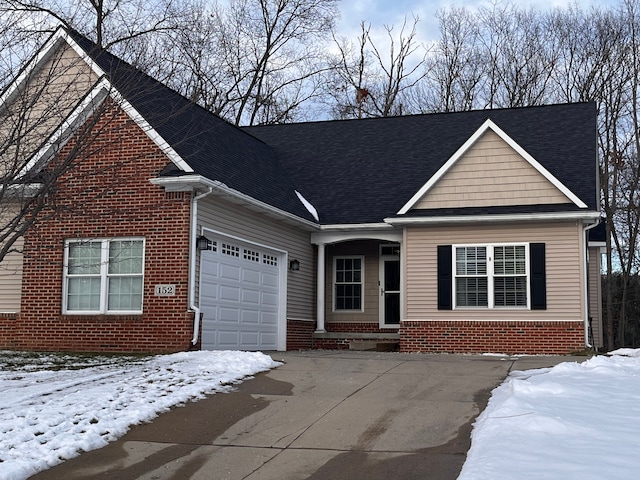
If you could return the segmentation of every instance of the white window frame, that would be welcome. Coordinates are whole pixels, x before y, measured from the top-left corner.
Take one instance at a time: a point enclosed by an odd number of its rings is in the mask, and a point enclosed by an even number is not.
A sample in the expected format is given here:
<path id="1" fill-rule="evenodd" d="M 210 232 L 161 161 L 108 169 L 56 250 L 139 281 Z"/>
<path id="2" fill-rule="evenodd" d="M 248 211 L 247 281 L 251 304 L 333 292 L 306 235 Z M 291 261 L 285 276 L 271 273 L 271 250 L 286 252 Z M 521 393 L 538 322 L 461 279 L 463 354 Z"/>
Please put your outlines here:
<path id="1" fill-rule="evenodd" d="M 508 242 L 510 243 L 472 244 L 456 244 L 452 245 L 452 291 L 453 309 L 463 309 L 465 310 L 474 309 L 527 310 L 531 310 L 531 301 L 530 284 L 531 280 L 530 263 L 530 250 L 529 243 L 517 242 Z M 507 246 L 512 247 L 525 246 L 525 252 L 526 300 L 526 306 L 495 306 L 494 285 L 496 277 L 503 277 L 524 276 L 522 275 L 499 275 L 495 274 L 495 256 L 494 252 L 496 247 L 505 247 Z M 469 277 L 469 275 L 457 275 L 456 262 L 457 248 L 482 247 L 486 248 L 486 264 L 487 270 L 486 274 L 487 282 L 487 306 L 457 306 L 457 279 L 462 278 Z M 485 275 L 473 275 L 473 277 L 482 277 Z"/>
<path id="2" fill-rule="evenodd" d="M 141 314 L 143 311 L 144 297 L 144 281 L 145 269 L 146 243 L 144 237 L 117 237 L 113 238 L 77 239 L 65 239 L 63 277 L 63 314 L 70 315 L 124 315 Z M 108 274 L 110 244 L 117 241 L 142 241 L 142 269 L 141 273 L 128 275 L 142 278 L 143 291 L 140 310 L 108 310 L 108 280 L 110 276 L 122 277 L 127 275 L 119 274 Z M 69 260 L 69 245 L 76 243 L 97 243 L 101 243 L 100 273 L 95 275 L 96 278 L 100 278 L 100 301 L 98 310 L 68 310 L 68 279 L 76 277 L 87 277 L 91 274 L 81 275 L 70 275 L 68 270 Z"/>
<path id="3" fill-rule="evenodd" d="M 332 281 L 333 285 L 332 292 L 333 292 L 332 311 L 340 313 L 360 313 L 364 312 L 365 302 L 365 257 L 362 255 L 342 255 L 333 257 L 333 277 Z M 337 285 L 346 285 L 347 284 L 360 285 L 360 309 L 337 309 Z M 342 259 L 360 260 L 360 282 L 337 282 L 337 261 Z"/>

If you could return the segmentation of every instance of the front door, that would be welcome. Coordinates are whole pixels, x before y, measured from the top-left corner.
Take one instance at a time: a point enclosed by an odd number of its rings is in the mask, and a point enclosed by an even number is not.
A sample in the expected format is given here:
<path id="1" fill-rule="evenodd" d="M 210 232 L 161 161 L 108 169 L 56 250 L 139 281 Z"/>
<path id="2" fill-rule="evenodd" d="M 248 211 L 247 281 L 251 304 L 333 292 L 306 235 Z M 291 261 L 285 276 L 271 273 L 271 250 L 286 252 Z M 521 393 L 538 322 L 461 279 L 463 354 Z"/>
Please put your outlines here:
<path id="1" fill-rule="evenodd" d="M 380 255 L 380 274 L 379 278 L 380 292 L 380 304 L 379 302 L 380 323 L 380 327 L 399 326 L 400 322 L 400 259 L 399 255 Z"/>

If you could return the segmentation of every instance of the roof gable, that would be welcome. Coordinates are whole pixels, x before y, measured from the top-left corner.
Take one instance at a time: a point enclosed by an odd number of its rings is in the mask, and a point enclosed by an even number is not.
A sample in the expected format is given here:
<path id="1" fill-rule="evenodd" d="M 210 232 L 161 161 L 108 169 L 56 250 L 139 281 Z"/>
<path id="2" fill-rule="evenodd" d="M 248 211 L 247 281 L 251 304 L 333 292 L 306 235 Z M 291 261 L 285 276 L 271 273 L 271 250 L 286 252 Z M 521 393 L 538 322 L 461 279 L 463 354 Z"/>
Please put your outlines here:
<path id="1" fill-rule="evenodd" d="M 598 210 L 596 116 L 594 103 L 580 103 L 492 110 L 485 110 L 352 120 L 332 121 L 266 126 L 244 127 L 247 131 L 271 146 L 276 152 L 298 191 L 316 207 L 322 225 L 377 223 L 396 216 L 403 207 L 422 196 L 416 193 L 425 187 L 425 180 L 433 178 L 452 159 L 452 163 L 474 143 L 491 124 L 495 126 L 494 132 L 501 132 L 506 144 L 521 156 L 546 180 L 563 189 L 570 200 L 560 205 L 532 205 L 484 208 L 483 212 L 503 215 L 516 212 L 577 211 L 581 203 L 594 212 Z M 432 215 L 456 215 L 474 212 L 470 207 L 464 212 L 442 209 L 428 211 Z M 412 210 L 407 215 L 414 215 L 417 210 Z"/>
<path id="2" fill-rule="evenodd" d="M 580 208 L 587 208 L 586 204 L 581 200 L 491 120 L 487 119 L 474 133 L 413 196 L 399 211 L 399 215 L 405 214 L 414 208 L 451 208 L 499 205 L 550 204 L 571 202 Z M 483 148 L 479 145 L 492 134 L 499 140 Z M 515 176 L 511 177 L 505 175 L 505 169 L 511 169 Z M 450 182 L 449 188 L 441 186 L 446 179 Z M 467 164 L 466 172 L 461 172 L 463 163 Z M 434 197 L 440 197 L 439 201 L 429 202 Z M 496 150 L 505 147 L 502 152 Z M 509 149 L 514 155 L 508 155 Z"/>
<path id="3" fill-rule="evenodd" d="M 130 65 L 97 46 L 77 32 L 59 28 L 30 64 L 31 68 L 37 68 L 51 51 L 66 42 L 88 66 L 99 79 L 64 122 L 52 134 L 31 164 L 35 164 L 45 155 L 52 153 L 71 134 L 78 123 L 108 95 L 119 105 L 168 157 L 170 165 L 160 174 L 173 176 L 196 174 L 225 186 L 232 192 L 240 192 L 265 204 L 308 221 L 314 221 L 313 215 L 304 205 L 275 154 L 270 147 L 189 100 Z M 28 79 L 29 73 L 25 72 L 23 78 Z"/>

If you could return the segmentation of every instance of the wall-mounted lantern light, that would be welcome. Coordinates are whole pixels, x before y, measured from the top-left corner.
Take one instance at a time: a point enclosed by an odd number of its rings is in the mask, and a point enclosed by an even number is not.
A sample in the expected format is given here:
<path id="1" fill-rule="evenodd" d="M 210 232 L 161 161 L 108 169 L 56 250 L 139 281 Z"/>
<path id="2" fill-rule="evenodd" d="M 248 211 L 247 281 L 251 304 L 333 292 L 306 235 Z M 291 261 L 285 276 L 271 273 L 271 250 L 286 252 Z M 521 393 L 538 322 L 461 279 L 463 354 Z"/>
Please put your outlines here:
<path id="1" fill-rule="evenodd" d="M 208 238 L 203 235 L 200 235 L 196 240 L 196 246 L 198 250 L 208 250 L 210 247 L 211 242 Z"/>
<path id="2" fill-rule="evenodd" d="M 290 261 L 289 266 L 291 271 L 299 271 L 300 269 L 300 263 L 297 259 L 293 259 L 295 260 Z"/>

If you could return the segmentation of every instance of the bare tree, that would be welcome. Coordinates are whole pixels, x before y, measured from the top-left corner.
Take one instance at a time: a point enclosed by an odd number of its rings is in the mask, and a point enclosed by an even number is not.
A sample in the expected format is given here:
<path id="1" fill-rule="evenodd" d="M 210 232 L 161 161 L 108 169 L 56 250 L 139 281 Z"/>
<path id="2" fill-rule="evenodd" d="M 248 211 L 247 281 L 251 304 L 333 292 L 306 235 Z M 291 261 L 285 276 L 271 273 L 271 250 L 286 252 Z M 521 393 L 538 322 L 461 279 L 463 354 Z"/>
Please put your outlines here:
<path id="1" fill-rule="evenodd" d="M 384 117 L 412 113 L 408 105 L 407 93 L 420 83 L 426 74 L 425 62 L 427 51 L 417 40 L 417 26 L 420 20 L 414 16 L 410 27 L 406 18 L 396 35 L 394 26 L 384 25 L 387 41 L 385 50 L 372 38 L 371 26 L 362 21 L 360 35 L 356 42 L 333 37 L 339 53 L 334 57 L 331 81 L 328 84 L 328 96 L 332 98 L 334 115 L 340 118 Z"/>
<path id="2" fill-rule="evenodd" d="M 419 111 L 424 113 L 429 111 L 444 112 L 469 110 L 476 107 L 478 94 L 480 94 L 481 84 L 485 74 L 482 53 L 479 47 L 479 29 L 475 18 L 467 9 L 452 7 L 439 10 L 437 14 L 440 30 L 440 39 L 435 45 L 427 62 L 428 74 L 425 80 L 414 93 L 414 103 L 420 106 Z"/>
<path id="3" fill-rule="evenodd" d="M 323 47 L 329 39 L 337 13 L 336 0 L 231 0 L 226 6 L 201 3 L 188 20 L 192 28 L 184 31 L 174 42 L 177 46 L 181 73 L 169 80 L 170 84 L 197 102 L 236 124 L 246 125 L 287 122 L 302 118 L 307 114 L 300 106 L 308 103 L 317 96 L 317 77 L 328 67 Z"/>

